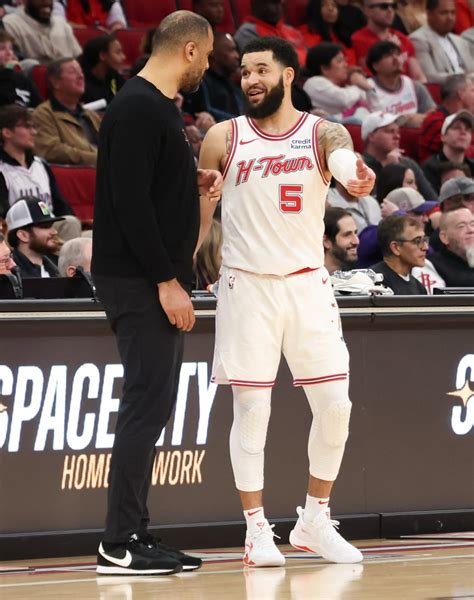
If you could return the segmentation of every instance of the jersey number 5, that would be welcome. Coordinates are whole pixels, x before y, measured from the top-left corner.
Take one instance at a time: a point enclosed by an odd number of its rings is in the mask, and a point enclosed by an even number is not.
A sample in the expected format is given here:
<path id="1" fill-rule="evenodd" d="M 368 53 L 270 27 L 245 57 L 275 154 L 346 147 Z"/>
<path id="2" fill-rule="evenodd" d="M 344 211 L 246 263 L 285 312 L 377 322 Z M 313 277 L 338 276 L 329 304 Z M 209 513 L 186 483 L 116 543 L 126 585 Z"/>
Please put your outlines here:
<path id="1" fill-rule="evenodd" d="M 302 197 L 303 185 L 297 184 L 291 185 L 283 184 L 279 186 L 279 207 L 282 213 L 297 213 L 301 212 L 303 199 Z"/>

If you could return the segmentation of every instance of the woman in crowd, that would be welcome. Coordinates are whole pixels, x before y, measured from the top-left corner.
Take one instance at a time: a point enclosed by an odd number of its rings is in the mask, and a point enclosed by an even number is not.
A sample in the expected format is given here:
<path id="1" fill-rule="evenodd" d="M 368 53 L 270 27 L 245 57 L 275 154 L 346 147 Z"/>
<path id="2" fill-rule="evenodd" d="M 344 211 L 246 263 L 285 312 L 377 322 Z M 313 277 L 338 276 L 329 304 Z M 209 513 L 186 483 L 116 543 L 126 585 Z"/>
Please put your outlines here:
<path id="1" fill-rule="evenodd" d="M 105 31 L 111 33 L 119 29 L 123 29 L 127 27 L 127 23 L 123 9 L 119 0 L 55 0 L 53 14 L 64 17 L 74 27 L 100 27 Z"/>
<path id="2" fill-rule="evenodd" d="M 105 35 L 93 38 L 87 41 L 83 48 L 83 53 L 80 58 L 80 62 L 83 69 L 86 81 L 86 88 L 83 100 L 85 103 L 103 99 L 105 99 L 108 104 L 125 82 L 120 73 L 125 61 L 125 56 L 120 43 L 116 38 L 110 35 Z"/>

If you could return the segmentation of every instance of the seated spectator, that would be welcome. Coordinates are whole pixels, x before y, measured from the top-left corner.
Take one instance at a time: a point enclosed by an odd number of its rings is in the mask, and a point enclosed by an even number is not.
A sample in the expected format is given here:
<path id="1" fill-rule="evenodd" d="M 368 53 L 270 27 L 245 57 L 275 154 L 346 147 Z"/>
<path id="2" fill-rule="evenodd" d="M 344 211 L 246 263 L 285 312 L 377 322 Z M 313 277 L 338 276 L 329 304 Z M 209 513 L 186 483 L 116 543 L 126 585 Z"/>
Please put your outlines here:
<path id="1" fill-rule="evenodd" d="M 388 194 L 395 189 L 408 187 L 418 190 L 415 175 L 412 169 L 404 164 L 398 163 L 391 163 L 383 167 L 378 175 L 377 196 L 377 201 L 381 204 Z"/>
<path id="2" fill-rule="evenodd" d="M 224 19 L 225 13 L 224 4 L 224 0 L 193 0 L 192 7 L 192 11 L 206 18 L 214 31 L 214 35 L 216 33 L 215 28 L 221 24 Z"/>
<path id="3" fill-rule="evenodd" d="M 308 24 L 300 27 L 304 37 L 306 46 L 310 48 L 315 46 L 322 42 L 331 42 L 340 45 L 349 65 L 355 65 L 356 61 L 349 33 L 341 21 L 339 15 L 339 7 L 335 0 L 313 0 L 308 6 Z M 361 26 L 366 25 L 363 22 Z"/>
<path id="4" fill-rule="evenodd" d="M 366 26 L 367 21 L 365 16 L 358 4 L 354 4 L 349 0 L 336 0 L 338 10 L 337 29 L 337 33 L 338 37 L 346 46 L 351 47 L 351 35 L 356 31 Z M 307 11 L 308 23 L 314 21 L 321 12 L 320 6 L 321 0 L 309 0 Z M 307 39 L 307 46 L 314 46 L 315 44 L 311 43 L 311 38 Z"/>
<path id="5" fill-rule="evenodd" d="M 125 82 L 120 73 L 123 67 L 125 60 L 125 56 L 120 41 L 110 35 L 105 35 L 92 38 L 85 43 L 82 56 L 78 59 L 83 70 L 85 79 L 85 92 L 81 101 L 87 103 L 98 100 L 105 99 L 108 105 Z"/>
<path id="6" fill-rule="evenodd" d="M 15 12 L 5 16 L 2 21 L 5 29 L 14 39 L 24 57 L 37 60 L 43 64 L 66 56 L 71 57 L 76 57 L 81 54 L 81 48 L 74 35 L 71 27 L 62 17 L 52 16 L 53 0 L 25 0 L 24 5 L 19 6 Z"/>
<path id="7" fill-rule="evenodd" d="M 445 280 L 448 287 L 474 287 L 474 214 L 467 208 L 462 207 L 448 212 L 443 212 L 440 223 L 439 235 L 442 246 L 439 251 L 432 255 L 431 259 L 437 270 Z"/>
<path id="8" fill-rule="evenodd" d="M 367 26 L 354 33 L 351 38 L 358 65 L 365 69 L 366 67 L 365 60 L 369 48 L 379 41 L 391 41 L 397 44 L 400 48 L 401 53 L 400 55 L 403 68 L 403 73 L 418 81 L 426 82 L 426 77 L 416 57 L 413 45 L 407 36 L 392 27 L 395 16 L 396 1 L 392 0 L 380 2 L 375 0 L 364 0 L 365 13 L 367 18 Z"/>
<path id="9" fill-rule="evenodd" d="M 13 258 L 20 272 L 22 278 L 58 277 L 59 273 L 55 264 L 49 256 L 59 250 L 57 231 L 53 225 L 64 218 L 54 217 L 50 214 L 47 204 L 36 198 L 18 200 L 8 211 L 6 217 L 8 232 L 8 242 L 13 251 Z"/>
<path id="10" fill-rule="evenodd" d="M 403 0 L 397 3 L 397 14 L 403 24 L 406 33 L 409 34 L 426 24 L 426 0 Z"/>
<path id="11" fill-rule="evenodd" d="M 350 212 L 341 208 L 333 208 L 331 207 L 326 209 L 324 218 L 325 232 L 323 237 L 324 257 L 324 264 L 329 273 L 331 274 L 338 270 L 346 271 L 355 268 L 357 260 L 357 249 L 359 245 L 359 239 L 357 233 L 357 226 Z"/>
<path id="12" fill-rule="evenodd" d="M 247 16 L 235 34 L 234 38 L 238 46 L 241 53 L 249 42 L 261 36 L 269 36 L 281 38 L 292 44 L 298 55 L 299 62 L 302 67 L 305 63 L 306 59 L 306 48 L 303 36 L 301 32 L 289 25 L 285 24 L 283 20 L 284 10 L 284 0 L 251 0 L 251 15 Z"/>
<path id="13" fill-rule="evenodd" d="M 441 174 L 441 186 L 450 179 L 466 176 L 466 177 L 470 177 L 470 170 L 465 164 L 461 164 L 450 162 L 442 163 L 441 162 L 439 170 Z"/>
<path id="14" fill-rule="evenodd" d="M 474 114 L 474 73 L 469 74 L 455 75 L 450 75 L 441 86 L 441 103 L 436 110 L 428 114 L 423 121 L 420 135 L 419 154 L 420 161 L 423 161 L 441 150 L 441 128 L 445 119 L 449 115 L 454 114 L 464 109 Z M 470 149 L 467 154 L 470 158 L 474 158 L 474 144 L 471 144 Z"/>
<path id="15" fill-rule="evenodd" d="M 474 214 L 474 180 L 470 177 L 457 177 L 447 181 L 441 186 L 439 199 L 443 212 L 448 212 L 462 207 L 467 208 Z"/>
<path id="16" fill-rule="evenodd" d="M 6 243 L 4 235 L 0 232 L 0 275 L 9 275 L 16 266 L 16 264 L 13 258 L 13 255 L 10 249 Z"/>
<path id="17" fill-rule="evenodd" d="M 200 290 L 207 290 L 209 286 L 215 283 L 218 279 L 222 261 L 221 253 L 223 240 L 221 223 L 214 218 L 211 227 L 207 236 L 200 247 L 196 256 L 195 267 L 195 274 L 196 278 L 195 289 Z"/>
<path id="18" fill-rule="evenodd" d="M 380 110 L 396 114 L 401 117 L 398 121 L 399 125 L 414 127 L 419 127 L 423 121 L 427 112 L 434 108 L 435 104 L 429 93 L 423 84 L 402 74 L 402 65 L 399 46 L 391 41 L 379 41 L 368 50 L 366 61 L 368 69 L 373 75 L 369 81 L 373 84 L 371 91 L 368 95 L 368 104 L 371 111 Z"/>
<path id="19" fill-rule="evenodd" d="M 424 266 L 428 247 L 428 238 L 424 232 L 423 226 L 416 220 L 408 216 L 392 215 L 382 220 L 379 225 L 377 236 L 384 260 L 370 267 L 376 272 L 384 275 L 383 284 L 393 290 L 395 295 L 426 295 L 427 291 L 423 285 L 412 276 L 412 268 Z"/>
<path id="20" fill-rule="evenodd" d="M 376 199 L 369 195 L 364 197 L 355 197 L 350 194 L 343 185 L 336 181 L 335 186 L 329 188 L 327 199 L 331 207 L 338 207 L 344 209 L 351 214 L 356 224 L 358 233 L 362 232 L 365 228 L 371 225 L 378 225 L 381 218 L 381 212 L 380 207 Z"/>
<path id="21" fill-rule="evenodd" d="M 240 56 L 235 43 L 231 35 L 219 32 L 215 32 L 213 51 L 209 58 L 209 68 L 206 72 L 198 91 L 187 96 L 184 107 L 184 111 L 194 115 L 204 111 L 211 114 L 217 122 L 233 118 L 242 114 L 244 105 L 244 100 L 241 88 L 233 78 L 240 69 Z"/>
<path id="22" fill-rule="evenodd" d="M 310 98 L 312 103 L 313 111 L 337 121 L 344 122 L 360 123 L 369 113 L 367 105 L 367 92 L 373 88 L 363 74 L 357 70 L 350 70 L 341 46 L 330 42 L 322 42 L 308 51 L 306 66 L 309 77 L 304 84 L 303 88 Z"/>
<path id="23" fill-rule="evenodd" d="M 411 169 L 415 175 L 416 183 L 419 191 L 424 198 L 431 200 L 437 199 L 437 194 L 426 178 L 418 164 L 412 159 L 403 157 L 403 152 L 400 148 L 400 136 L 399 127 L 396 121 L 397 115 L 376 111 L 364 120 L 361 129 L 361 137 L 365 144 L 364 159 L 367 165 L 372 168 L 378 177 L 383 167 L 388 164 L 399 163 Z"/>
<path id="24" fill-rule="evenodd" d="M 11 104 L 15 104 L 35 108 L 41 101 L 41 97 L 34 83 L 21 72 L 17 71 L 18 60 L 13 49 L 13 38 L 4 30 L 0 30 L 0 106 Z"/>
<path id="25" fill-rule="evenodd" d="M 466 73 L 474 70 L 474 57 L 471 55 L 468 42 L 452 32 L 456 16 L 456 9 L 455 0 L 427 0 L 427 24 L 411 34 L 410 39 L 415 47 L 417 57 L 429 83 L 443 83 L 450 75 L 458 73 Z"/>
<path id="26" fill-rule="evenodd" d="M 464 164 L 469 168 L 471 176 L 474 176 L 474 160 L 467 158 L 466 151 L 470 146 L 472 138 L 473 122 L 473 115 L 467 111 L 461 111 L 453 115 L 447 116 L 441 129 L 442 148 L 440 152 L 434 155 L 423 163 L 422 167 L 427 178 L 434 187 L 439 191 L 441 184 L 439 166 L 443 163 L 448 161 L 460 164 Z"/>
<path id="27" fill-rule="evenodd" d="M 473 51 L 474 45 L 474 26 L 465 30 L 460 34 L 462 38 L 466 40 L 470 45 L 471 52 L 474 56 L 474 49 Z"/>
<path id="28" fill-rule="evenodd" d="M 53 14 L 61 17 L 76 27 L 99 27 L 111 33 L 120 29 L 124 29 L 128 26 L 123 9 L 119 0 L 55 0 Z"/>
<path id="29" fill-rule="evenodd" d="M 47 206 L 52 216 L 60 216 L 66 218 L 57 225 L 59 236 L 65 240 L 81 235 L 81 223 L 73 214 L 72 210 L 59 191 L 53 173 L 47 164 L 41 159 L 33 154 L 36 133 L 31 115 L 26 108 L 14 105 L 0 108 L 0 217 L 4 217 L 9 208 L 21 198 L 28 197 L 40 198 Z"/>
<path id="30" fill-rule="evenodd" d="M 382 202 L 382 215 L 385 217 L 390 216 L 396 212 L 406 214 L 412 218 L 418 220 L 423 226 L 430 221 L 429 215 L 434 208 L 439 208 L 439 203 L 436 201 L 426 201 L 420 193 L 415 189 L 411 187 L 395 188 L 386 195 Z"/>
<path id="31" fill-rule="evenodd" d="M 50 162 L 61 164 L 96 165 L 98 135 L 100 118 L 96 113 L 85 110 L 81 107 L 80 100 L 85 90 L 84 75 L 78 62 L 73 59 L 64 58 L 49 64 L 47 73 L 50 90 L 50 99 L 38 106 L 33 113 L 33 120 L 38 132 L 36 140 L 36 153 Z"/>
<path id="32" fill-rule="evenodd" d="M 91 270 L 92 248 L 92 238 L 77 237 L 68 241 L 61 247 L 58 259 L 58 264 L 59 276 L 71 278 L 76 276 L 79 267 L 84 272 L 89 274 Z"/>

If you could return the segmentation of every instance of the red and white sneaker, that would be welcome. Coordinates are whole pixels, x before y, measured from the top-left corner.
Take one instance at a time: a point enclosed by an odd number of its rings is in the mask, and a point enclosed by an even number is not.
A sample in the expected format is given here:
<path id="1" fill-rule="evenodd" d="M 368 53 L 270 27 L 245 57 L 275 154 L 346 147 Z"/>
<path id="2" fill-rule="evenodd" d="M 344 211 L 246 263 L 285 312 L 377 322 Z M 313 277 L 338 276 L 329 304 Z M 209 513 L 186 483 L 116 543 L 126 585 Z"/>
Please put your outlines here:
<path id="1" fill-rule="evenodd" d="M 340 522 L 331 519 L 329 509 L 320 513 L 311 523 L 304 520 L 304 511 L 302 507 L 298 507 L 297 512 L 299 516 L 294 529 L 290 533 L 289 540 L 291 545 L 297 549 L 312 553 L 317 554 L 330 561 L 336 563 L 356 563 L 363 560 L 363 555 L 359 550 L 347 542 L 336 530 Z"/>
<path id="2" fill-rule="evenodd" d="M 259 529 L 251 532 L 247 531 L 245 542 L 245 552 L 243 558 L 244 565 L 252 567 L 279 567 L 285 565 L 285 558 L 279 550 L 276 545 L 273 538 L 278 537 L 273 531 L 274 525 L 270 525 L 266 519 L 259 525 Z"/>

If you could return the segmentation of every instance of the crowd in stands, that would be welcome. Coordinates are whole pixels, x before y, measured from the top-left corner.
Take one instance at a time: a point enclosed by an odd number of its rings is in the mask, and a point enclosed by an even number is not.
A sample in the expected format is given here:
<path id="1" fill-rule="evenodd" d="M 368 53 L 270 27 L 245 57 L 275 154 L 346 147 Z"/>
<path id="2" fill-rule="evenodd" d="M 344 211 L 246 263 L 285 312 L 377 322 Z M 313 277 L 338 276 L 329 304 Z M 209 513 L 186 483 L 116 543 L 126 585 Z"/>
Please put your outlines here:
<path id="1" fill-rule="evenodd" d="M 172 10 L 190 9 L 206 17 L 214 31 L 214 48 L 201 88 L 194 94 L 177 95 L 175 101 L 197 162 L 203 136 L 213 124 L 245 113 L 245 101 L 240 86 L 240 56 L 246 44 L 261 35 L 277 36 L 293 44 L 302 69 L 292 94 L 297 108 L 346 125 L 353 139 L 355 148 L 377 175 L 376 188 L 366 198 L 353 198 L 341 184 L 333 180 L 326 202 L 324 250 L 328 272 L 366 267 L 384 275 L 384 282 L 397 294 L 431 294 L 436 287 L 474 287 L 474 0 L 277 0 L 174 0 L 164 3 L 148 0 L 0 0 L 0 277 L 74 277 L 90 270 L 93 185 L 88 184 L 95 169 L 99 128 L 104 111 L 125 82 L 140 71 L 151 52 L 153 34 L 161 19 Z M 222 233 L 218 216 L 196 259 L 196 289 L 206 289 L 218 279 Z"/>

